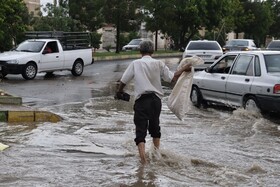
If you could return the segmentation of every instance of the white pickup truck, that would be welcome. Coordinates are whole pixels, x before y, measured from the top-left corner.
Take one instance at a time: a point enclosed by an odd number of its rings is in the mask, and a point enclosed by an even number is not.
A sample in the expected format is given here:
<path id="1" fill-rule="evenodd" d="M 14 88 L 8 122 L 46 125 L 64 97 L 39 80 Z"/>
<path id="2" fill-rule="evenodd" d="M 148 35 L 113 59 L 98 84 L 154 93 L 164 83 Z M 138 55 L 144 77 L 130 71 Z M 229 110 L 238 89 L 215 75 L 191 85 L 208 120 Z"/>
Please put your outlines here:
<path id="1" fill-rule="evenodd" d="M 71 71 L 74 76 L 80 76 L 83 72 L 84 67 L 93 63 L 92 51 L 92 47 L 79 47 L 77 48 L 73 46 L 62 46 L 62 45 L 59 39 L 54 39 L 50 38 L 48 39 L 29 39 L 21 43 L 14 49 L 8 52 L 0 53 L 0 76 L 4 77 L 8 74 L 21 74 L 24 79 L 29 80 L 34 79 L 39 72 L 53 73 L 54 71 L 58 71 L 67 70 Z"/>

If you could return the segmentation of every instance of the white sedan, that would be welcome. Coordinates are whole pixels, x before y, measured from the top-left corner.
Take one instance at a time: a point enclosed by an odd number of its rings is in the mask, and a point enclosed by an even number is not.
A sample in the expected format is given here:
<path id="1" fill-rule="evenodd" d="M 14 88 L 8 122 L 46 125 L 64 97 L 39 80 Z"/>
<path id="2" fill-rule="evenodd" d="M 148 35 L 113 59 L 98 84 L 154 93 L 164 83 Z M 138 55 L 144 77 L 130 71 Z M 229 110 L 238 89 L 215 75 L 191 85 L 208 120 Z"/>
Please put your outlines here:
<path id="1" fill-rule="evenodd" d="M 280 113 L 280 52 L 272 51 L 247 51 L 245 52 L 238 51 L 234 52 L 229 52 L 225 54 L 210 66 L 203 71 L 199 71 L 194 74 L 191 95 L 191 100 L 194 105 L 198 107 L 211 103 L 221 104 L 235 108 L 240 107 L 244 107 L 245 109 L 264 112 L 276 112 Z"/>

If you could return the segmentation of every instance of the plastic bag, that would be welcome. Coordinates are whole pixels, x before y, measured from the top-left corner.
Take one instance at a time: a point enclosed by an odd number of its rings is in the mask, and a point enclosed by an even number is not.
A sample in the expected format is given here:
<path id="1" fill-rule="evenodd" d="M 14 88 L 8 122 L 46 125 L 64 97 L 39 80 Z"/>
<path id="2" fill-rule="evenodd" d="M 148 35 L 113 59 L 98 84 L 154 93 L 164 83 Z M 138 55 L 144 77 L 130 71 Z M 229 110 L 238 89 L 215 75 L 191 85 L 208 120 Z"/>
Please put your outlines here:
<path id="1" fill-rule="evenodd" d="M 168 99 L 167 105 L 170 110 L 181 120 L 183 120 L 183 118 L 188 108 L 187 108 L 189 101 L 192 84 L 192 80 L 194 72 L 194 67 L 191 68 L 193 69 L 189 72 L 183 72 L 177 81 Z M 185 65 L 191 63 L 192 65 L 193 66 L 203 64 L 204 62 L 200 57 L 194 56 L 195 57 L 186 58 L 182 59 L 177 69 L 179 70 Z"/>

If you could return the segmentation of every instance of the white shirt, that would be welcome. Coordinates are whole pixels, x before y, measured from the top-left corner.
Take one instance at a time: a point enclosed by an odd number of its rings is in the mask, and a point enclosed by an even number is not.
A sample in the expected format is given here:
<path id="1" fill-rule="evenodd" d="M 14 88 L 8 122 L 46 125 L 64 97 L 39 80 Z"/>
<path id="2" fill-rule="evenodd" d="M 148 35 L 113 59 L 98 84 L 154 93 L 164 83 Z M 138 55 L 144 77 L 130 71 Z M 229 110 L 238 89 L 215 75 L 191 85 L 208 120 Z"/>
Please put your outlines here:
<path id="1" fill-rule="evenodd" d="M 165 64 L 165 63 L 159 60 L 155 59 L 150 56 L 146 55 L 148 56 L 143 56 L 141 59 L 135 60 L 128 66 L 123 75 L 120 81 L 126 84 L 134 78 L 135 100 L 139 98 L 141 95 L 146 93 L 153 92 L 159 97 L 162 98 L 163 94 L 163 91 L 161 83 L 161 79 L 162 79 L 167 82 L 171 82 L 174 76 L 174 73 L 170 71 L 168 67 Z"/>

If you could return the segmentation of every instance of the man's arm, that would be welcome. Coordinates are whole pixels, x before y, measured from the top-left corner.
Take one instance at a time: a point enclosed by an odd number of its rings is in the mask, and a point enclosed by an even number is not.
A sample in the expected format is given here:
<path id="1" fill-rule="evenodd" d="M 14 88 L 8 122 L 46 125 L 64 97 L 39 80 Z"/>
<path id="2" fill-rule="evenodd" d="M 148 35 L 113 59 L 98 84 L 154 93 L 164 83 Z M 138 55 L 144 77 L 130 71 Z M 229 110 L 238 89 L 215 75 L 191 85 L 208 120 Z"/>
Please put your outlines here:
<path id="1" fill-rule="evenodd" d="M 127 84 L 122 83 L 124 82 L 119 81 L 119 84 L 117 92 L 123 92 L 123 90 L 126 85 Z"/>
<path id="2" fill-rule="evenodd" d="M 174 73 L 174 78 L 173 76 L 172 82 L 176 82 L 180 76 L 184 71 L 189 72 L 187 71 L 191 71 L 192 65 L 191 64 L 187 64 L 184 66 L 179 70 Z"/>

